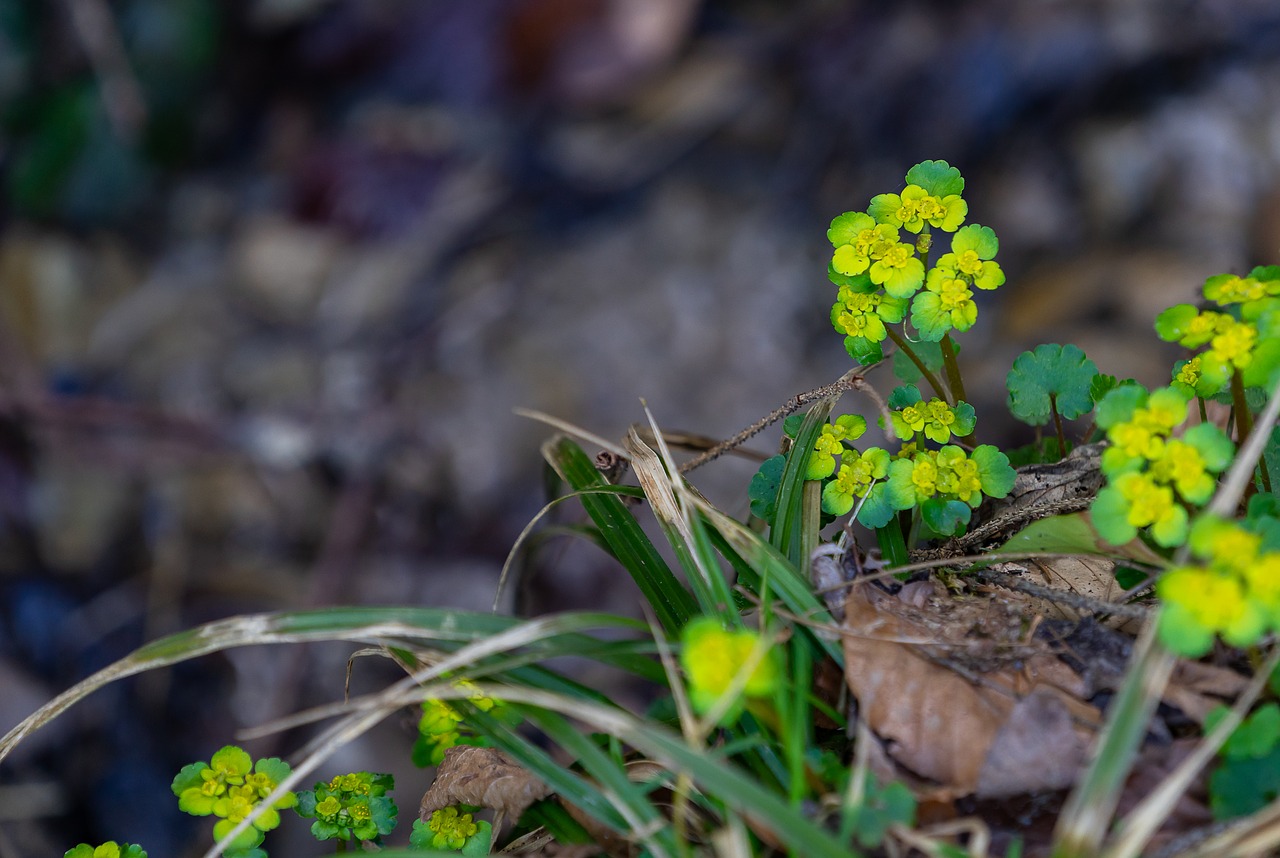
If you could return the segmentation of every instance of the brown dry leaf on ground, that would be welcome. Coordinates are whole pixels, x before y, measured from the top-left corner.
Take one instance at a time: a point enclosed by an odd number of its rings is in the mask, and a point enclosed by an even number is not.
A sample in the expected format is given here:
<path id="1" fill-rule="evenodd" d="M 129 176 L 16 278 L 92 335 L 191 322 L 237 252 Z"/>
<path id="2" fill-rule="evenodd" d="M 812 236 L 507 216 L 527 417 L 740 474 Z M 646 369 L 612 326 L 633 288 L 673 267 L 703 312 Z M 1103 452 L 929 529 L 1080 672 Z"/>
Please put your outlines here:
<path id="1" fill-rule="evenodd" d="M 928 611 L 916 611 L 867 587 L 857 587 L 846 602 L 845 634 L 846 680 L 868 725 L 885 743 L 889 755 L 902 767 L 937 782 L 950 795 L 1005 795 L 1059 788 L 1072 782 L 1093 733 L 1088 727 L 1098 722 L 1097 710 L 1075 697 L 1083 684 L 1041 644 L 1016 639 L 1024 625 L 1015 611 L 987 600 L 933 600 Z M 987 640 L 968 638 L 979 628 Z M 1000 649 L 1008 649 L 1012 659 L 1001 658 Z"/>
<path id="2" fill-rule="evenodd" d="M 496 749 L 467 746 L 456 746 L 446 750 L 444 759 L 431 786 L 423 796 L 420 808 L 420 818 L 427 821 L 435 810 L 457 804 L 469 804 L 493 809 L 507 819 L 516 820 L 530 804 L 549 795 L 551 791 L 543 782 Z"/>

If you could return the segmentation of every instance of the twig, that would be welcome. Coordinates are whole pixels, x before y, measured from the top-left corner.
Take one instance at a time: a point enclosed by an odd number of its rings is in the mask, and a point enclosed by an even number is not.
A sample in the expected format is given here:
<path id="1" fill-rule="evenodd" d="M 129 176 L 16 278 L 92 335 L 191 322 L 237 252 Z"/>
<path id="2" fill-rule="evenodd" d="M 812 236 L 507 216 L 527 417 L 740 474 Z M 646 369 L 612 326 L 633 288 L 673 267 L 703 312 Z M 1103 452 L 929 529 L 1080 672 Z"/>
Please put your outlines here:
<path id="1" fill-rule="evenodd" d="M 860 388 L 863 376 L 869 367 L 859 367 L 846 373 L 834 382 L 795 396 L 785 404 L 728 439 L 718 444 L 698 456 L 679 465 L 679 473 L 685 474 L 716 459 L 744 443 L 771 425 L 813 402 L 830 397 L 836 397 L 855 388 Z"/>

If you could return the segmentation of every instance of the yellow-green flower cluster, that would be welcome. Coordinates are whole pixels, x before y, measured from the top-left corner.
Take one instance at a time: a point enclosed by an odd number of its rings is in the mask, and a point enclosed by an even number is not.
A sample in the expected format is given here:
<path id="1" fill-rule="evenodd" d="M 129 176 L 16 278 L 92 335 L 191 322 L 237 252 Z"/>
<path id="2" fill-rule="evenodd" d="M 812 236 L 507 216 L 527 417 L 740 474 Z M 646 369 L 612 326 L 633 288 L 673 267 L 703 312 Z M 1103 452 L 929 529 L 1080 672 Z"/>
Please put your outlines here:
<path id="1" fill-rule="evenodd" d="M 475 744 L 479 742 L 463 724 L 463 715 L 458 709 L 446 701 L 430 698 L 423 701 L 417 736 L 412 751 L 412 759 L 415 764 L 423 767 L 439 765 L 443 761 L 445 752 L 448 748 L 461 744 Z M 481 695 L 472 682 L 460 679 L 455 685 L 460 688 L 472 691 L 467 701 L 481 711 L 489 712 L 501 707 L 501 701 Z"/>
<path id="2" fill-rule="evenodd" d="M 890 417 L 893 433 L 906 442 L 922 436 L 936 443 L 945 444 L 950 441 L 953 435 L 963 438 L 973 432 L 976 425 L 976 415 L 972 406 L 961 400 L 954 407 L 935 397 L 925 402 L 915 385 L 904 385 L 895 389 L 889 399 Z"/>
<path id="3" fill-rule="evenodd" d="M 429 845 L 432 849 L 448 851 L 460 851 L 467 845 L 467 841 L 476 835 L 479 829 L 471 813 L 460 813 L 458 806 L 449 806 L 433 812 L 426 824 L 432 835 Z"/>
<path id="4" fill-rule="evenodd" d="M 824 479 L 834 473 L 836 468 L 836 458 L 849 451 L 846 442 L 851 442 L 862 436 L 866 430 L 866 420 L 859 415 L 845 414 L 824 425 L 814 447 L 807 466 L 806 479 L 811 480 Z"/>
<path id="5" fill-rule="evenodd" d="M 95 847 L 87 843 L 81 843 L 65 852 L 63 858 L 147 858 L 147 854 L 140 846 L 133 844 L 119 844 L 114 841 L 108 841 Z"/>
<path id="6" fill-rule="evenodd" d="M 969 208 L 958 192 L 942 196 L 931 193 L 920 185 L 912 183 L 907 185 L 900 194 L 881 194 L 872 198 L 867 212 L 880 223 L 892 225 L 919 235 L 926 225 L 948 232 L 954 232 L 963 223 Z"/>
<path id="7" fill-rule="evenodd" d="M 836 331 L 852 338 L 860 338 L 870 343 L 881 343 L 887 336 L 886 324 L 900 323 L 905 317 L 908 305 L 908 299 L 894 297 L 878 290 L 869 275 L 861 274 L 850 278 L 841 284 L 831 312 L 831 322 Z"/>
<path id="8" fill-rule="evenodd" d="M 999 245 L 991 229 L 976 225 L 962 226 L 969 208 L 961 196 L 965 183 L 959 172 L 944 161 L 926 161 L 914 166 L 907 174 L 902 192 L 875 195 L 865 212 L 845 212 L 834 219 L 827 234 L 833 248 L 828 277 L 840 288 L 830 316 L 833 327 L 845 336 L 846 349 L 859 363 L 871 364 L 883 358 L 880 344 L 887 336 L 886 325 L 902 322 L 910 306 L 913 322 L 926 340 L 939 341 L 950 330 L 967 330 L 978 317 L 972 289 L 993 289 L 1005 279 L 994 257 Z M 934 229 L 953 234 L 950 249 L 926 275 L 927 258 Z"/>
<path id="9" fill-rule="evenodd" d="M 834 219 L 828 231 L 828 237 L 835 248 L 831 262 L 832 269 L 839 274 L 850 277 L 867 273 L 871 283 L 884 289 L 888 295 L 898 298 L 908 298 L 920 288 L 924 279 L 924 264 L 916 255 L 915 244 L 900 241 L 898 227 L 885 223 L 879 223 L 869 214 L 862 212 L 847 212 Z"/>
<path id="10" fill-rule="evenodd" d="M 846 515 L 857 505 L 859 522 L 870 528 L 885 527 L 896 512 L 920 506 L 926 524 L 938 535 L 950 535 L 969 520 L 971 508 L 976 508 L 984 497 L 1004 497 L 1012 487 L 1014 473 L 1006 456 L 990 445 L 979 446 L 970 454 L 954 444 L 937 451 L 923 448 L 925 439 L 941 444 L 972 433 L 977 422 L 973 407 L 962 401 L 953 407 L 938 398 L 924 401 L 915 385 L 903 385 L 893 391 L 887 402 L 893 434 L 907 442 L 895 456 L 877 446 L 859 452 L 847 443 L 865 432 L 865 419 L 847 414 L 824 426 L 809 460 L 806 478 L 827 480 L 822 490 L 822 512 L 832 516 Z"/>
<path id="11" fill-rule="evenodd" d="M 1203 516 L 1191 528 L 1188 541 L 1193 561 L 1164 573 L 1157 583 L 1156 590 L 1163 603 L 1158 630 L 1163 643 L 1177 653 L 1198 658 L 1209 650 L 1216 635 L 1221 635 L 1228 644 L 1240 647 L 1253 646 L 1266 632 L 1280 630 L 1280 552 L 1264 550 L 1262 537 L 1234 522 Z"/>
<path id="12" fill-rule="evenodd" d="M 219 840 L 250 815 L 291 771 L 288 764 L 277 758 L 260 759 L 255 763 L 246 751 L 230 744 L 217 751 L 208 763 L 198 762 L 187 765 L 177 775 L 170 787 L 179 800 L 179 808 L 190 814 L 200 816 L 214 815 L 220 818 L 213 830 L 214 839 Z M 251 849 L 261 843 L 265 832 L 276 828 L 280 823 L 279 811 L 297 805 L 297 795 L 288 792 L 254 819 L 253 824 L 233 841 L 233 849 Z"/>
<path id="13" fill-rule="evenodd" d="M 1016 475 L 1006 455 L 991 445 L 979 445 L 970 454 L 957 445 L 947 445 L 938 450 L 913 448 L 909 453 L 898 457 L 890 464 L 884 499 L 893 510 L 904 510 L 919 506 L 925 524 L 937 535 L 951 535 L 969 521 L 972 509 L 977 507 L 984 497 L 1004 498 L 1012 488 Z"/>
<path id="14" fill-rule="evenodd" d="M 379 843 L 381 836 L 390 833 L 396 824 L 397 808 L 393 799 L 385 794 L 394 786 L 393 776 L 362 771 L 336 776 L 327 783 L 317 783 L 313 790 L 299 794 L 298 811 L 300 816 L 315 819 L 311 831 L 316 840 L 338 839 L 344 841 L 354 839 L 364 842 Z"/>
<path id="15" fill-rule="evenodd" d="M 690 701 L 695 711 L 704 715 L 722 704 L 722 700 L 736 689 L 740 689 L 737 699 L 729 701 L 721 721 L 726 724 L 735 720 L 742 710 L 742 697 L 757 698 L 770 696 L 778 686 L 781 678 L 781 652 L 757 633 L 746 629 L 725 629 L 717 618 L 704 616 L 692 620 L 682 629 L 680 661 L 687 679 Z"/>
<path id="16" fill-rule="evenodd" d="M 972 289 L 994 290 L 1005 282 L 1005 275 L 994 258 L 998 250 L 998 238 L 989 227 L 973 224 L 960 229 L 952 238 L 951 252 L 944 254 L 928 273 L 924 291 L 916 295 L 912 303 L 911 322 L 925 340 L 936 342 L 952 330 L 967 331 L 977 320 L 977 306 L 973 299 Z"/>
<path id="17" fill-rule="evenodd" d="M 1273 374 L 1280 365 L 1280 265 L 1254 269 L 1247 277 L 1224 274 L 1209 278 L 1203 286 L 1204 297 L 1218 306 L 1218 310 L 1202 309 L 1190 304 L 1181 304 L 1168 308 L 1157 317 L 1155 328 L 1160 338 L 1192 349 L 1203 349 L 1197 356 L 1192 387 L 1200 396 L 1221 392 L 1237 373 L 1243 386 L 1268 386 Z"/>
<path id="18" fill-rule="evenodd" d="M 1099 492 L 1090 510 L 1094 524 L 1101 537 L 1114 544 L 1122 544 L 1134 539 L 1140 529 L 1149 528 L 1153 540 L 1167 548 L 1181 543 L 1187 535 L 1188 508 L 1208 503 L 1216 485 L 1217 476 L 1229 465 L 1235 446 L 1218 428 L 1205 422 L 1189 429 L 1176 439 L 1172 433 L 1186 420 L 1189 394 L 1185 388 L 1167 387 L 1149 393 L 1140 386 L 1127 384 L 1110 391 L 1097 406 L 1097 425 L 1106 430 L 1109 447 L 1103 452 L 1102 467 L 1109 484 Z"/>

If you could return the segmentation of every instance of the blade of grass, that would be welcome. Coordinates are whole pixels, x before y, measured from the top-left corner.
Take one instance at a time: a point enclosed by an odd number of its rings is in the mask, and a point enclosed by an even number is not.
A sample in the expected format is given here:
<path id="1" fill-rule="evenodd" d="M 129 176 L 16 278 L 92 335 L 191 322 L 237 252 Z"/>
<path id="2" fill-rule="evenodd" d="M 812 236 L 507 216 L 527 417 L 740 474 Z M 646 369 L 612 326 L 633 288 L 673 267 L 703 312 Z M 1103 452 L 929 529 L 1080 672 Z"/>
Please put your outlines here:
<path id="1" fill-rule="evenodd" d="M 1054 858 L 1082 858 L 1099 854 L 1117 804 L 1120 790 L 1136 758 L 1137 750 L 1177 658 L 1158 643 L 1155 632 L 1158 622 L 1158 610 L 1148 621 L 1135 646 L 1134 654 L 1119 692 L 1108 713 L 1108 718 L 1087 771 L 1069 797 L 1060 815 L 1054 836 Z M 1255 463 L 1262 454 L 1266 438 L 1280 414 L 1280 384 L 1278 380 L 1254 433 L 1239 452 L 1205 513 L 1225 518 L 1233 516 L 1251 479 Z M 1185 563 L 1189 556 L 1189 547 L 1184 545 L 1175 554 L 1174 565 Z"/>
<path id="2" fill-rule="evenodd" d="M 697 611 L 696 601 L 671 571 L 628 508 L 616 497 L 587 494 L 582 497 L 583 507 L 596 524 L 615 556 L 633 578 L 664 628 L 674 635 Z M 567 483 L 577 492 L 609 485 L 582 449 L 569 438 L 561 437 L 545 444 L 542 453 Z"/>
<path id="3" fill-rule="evenodd" d="M 224 650 L 252 645 L 341 640 L 394 647 L 430 643 L 448 651 L 474 641 L 492 639 L 528 623 L 514 618 L 456 610 L 396 607 L 331 608 L 241 616 L 213 622 L 151 642 L 80 682 L 50 701 L 0 738 L 0 763 L 20 740 L 96 690 L 119 679 Z M 609 627 L 646 632 L 647 628 L 637 621 L 605 614 L 577 615 L 573 628 Z M 618 656 L 613 665 L 654 676 L 654 662 L 646 657 L 604 650 L 605 657 Z M 588 635 L 565 635 L 560 653 L 591 656 L 599 641 Z M 534 680 L 534 674 L 525 674 L 526 681 Z"/>
<path id="4" fill-rule="evenodd" d="M 807 569 L 808 557 L 803 555 L 805 522 L 804 511 L 804 492 L 805 476 L 814 445 L 833 408 L 835 396 L 817 401 L 808 411 L 787 457 L 778 492 L 774 525 L 770 532 L 770 543 L 799 569 Z"/>
<path id="5" fill-rule="evenodd" d="M 752 570 L 757 580 L 745 582 L 758 592 L 763 591 L 765 581 L 792 614 L 806 622 L 831 627 L 835 622 L 825 605 L 814 592 L 811 585 L 775 547 L 740 522 L 724 514 L 709 503 L 701 502 L 699 507 L 709 524 L 724 540 L 724 544 L 739 556 L 737 561 L 730 561 L 735 568 Z M 799 625 L 797 632 L 813 642 L 813 646 L 821 650 L 842 666 L 844 662 L 842 649 L 838 642 L 814 634 L 810 629 Z"/>
<path id="6" fill-rule="evenodd" d="M 838 840 L 781 796 L 766 789 L 739 767 L 712 754 L 691 749 L 679 735 L 616 708 L 534 689 L 507 687 L 478 683 L 474 689 L 436 688 L 429 689 L 441 699 L 461 699 L 472 693 L 501 698 L 509 703 L 524 704 L 568 716 L 587 725 L 592 729 L 614 736 L 675 773 L 686 773 L 705 794 L 721 801 L 729 809 L 742 815 L 749 824 L 766 828 L 788 849 L 807 858 L 858 858 L 859 853 Z M 402 688 L 383 694 L 385 713 L 389 714 L 417 699 L 406 695 Z M 263 799 L 264 806 L 273 802 L 275 795 Z M 350 717 L 358 719 L 363 713 L 356 713 Z"/>
<path id="7" fill-rule="evenodd" d="M 655 452 L 640 437 L 633 427 L 624 443 L 637 478 L 649 499 L 651 506 L 681 563 L 704 613 L 717 614 L 730 623 L 740 626 L 742 618 L 736 609 L 732 593 L 716 554 L 709 544 L 701 520 L 692 509 L 691 499 L 694 493 L 679 473 L 659 430 L 646 408 L 660 452 Z"/>

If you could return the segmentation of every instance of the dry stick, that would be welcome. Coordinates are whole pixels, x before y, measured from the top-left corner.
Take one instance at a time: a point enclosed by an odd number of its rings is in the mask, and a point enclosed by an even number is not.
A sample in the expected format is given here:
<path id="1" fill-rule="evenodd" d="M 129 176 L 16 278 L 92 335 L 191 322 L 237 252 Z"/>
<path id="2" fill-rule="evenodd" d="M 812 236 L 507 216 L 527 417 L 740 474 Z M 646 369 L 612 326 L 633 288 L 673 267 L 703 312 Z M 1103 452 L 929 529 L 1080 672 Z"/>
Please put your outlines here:
<path id="1" fill-rule="evenodd" d="M 849 371 L 834 382 L 804 393 L 798 394 L 785 404 L 738 433 L 696 457 L 681 464 L 678 469 L 680 474 L 685 474 L 716 459 L 744 443 L 777 421 L 816 401 L 830 397 L 835 397 L 855 388 L 862 389 L 863 375 L 870 367 L 860 367 Z"/>

